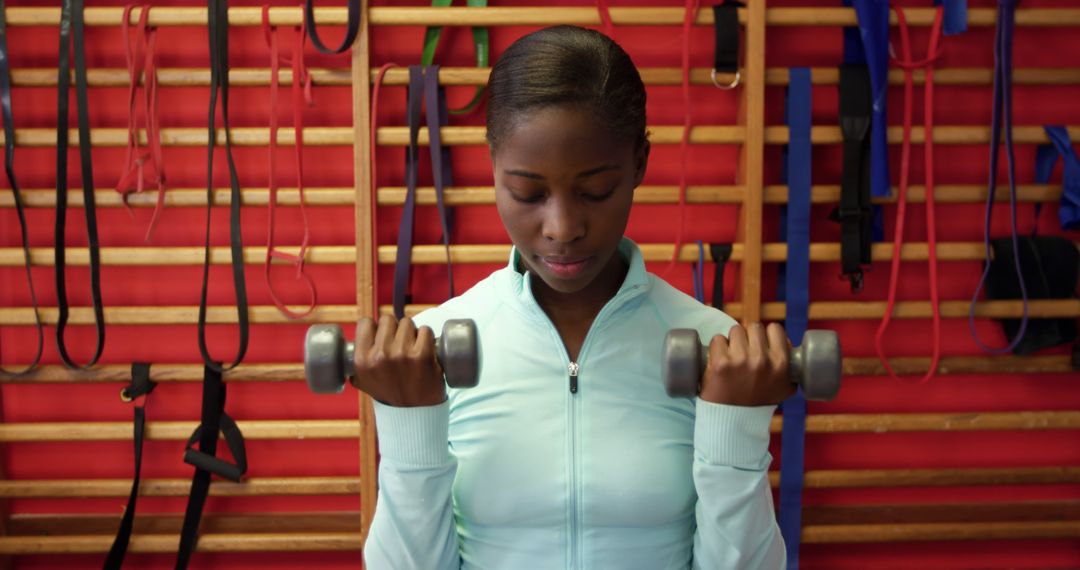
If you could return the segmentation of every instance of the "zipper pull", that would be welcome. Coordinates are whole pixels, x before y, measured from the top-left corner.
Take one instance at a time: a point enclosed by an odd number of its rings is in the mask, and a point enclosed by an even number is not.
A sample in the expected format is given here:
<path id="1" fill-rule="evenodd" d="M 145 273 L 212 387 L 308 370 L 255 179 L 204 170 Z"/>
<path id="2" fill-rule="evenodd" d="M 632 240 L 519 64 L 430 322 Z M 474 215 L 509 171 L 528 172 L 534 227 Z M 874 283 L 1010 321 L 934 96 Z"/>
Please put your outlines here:
<path id="1" fill-rule="evenodd" d="M 569 380 L 569 386 L 571 394 L 576 394 L 578 390 L 578 381 L 579 365 L 574 362 L 570 362 L 568 366 Z"/>

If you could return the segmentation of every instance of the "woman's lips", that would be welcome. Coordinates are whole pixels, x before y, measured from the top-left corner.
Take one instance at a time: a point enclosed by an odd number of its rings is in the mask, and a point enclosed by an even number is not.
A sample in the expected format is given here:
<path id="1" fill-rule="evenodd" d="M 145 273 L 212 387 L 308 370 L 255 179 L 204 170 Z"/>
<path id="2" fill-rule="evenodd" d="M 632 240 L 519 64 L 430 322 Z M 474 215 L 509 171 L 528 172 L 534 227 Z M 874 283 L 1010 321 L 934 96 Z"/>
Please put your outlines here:
<path id="1" fill-rule="evenodd" d="M 590 257 L 582 259 L 572 260 L 557 260 L 541 257 L 540 260 L 552 273 L 561 278 L 574 278 L 580 275 L 586 268 L 589 264 L 592 258 Z"/>

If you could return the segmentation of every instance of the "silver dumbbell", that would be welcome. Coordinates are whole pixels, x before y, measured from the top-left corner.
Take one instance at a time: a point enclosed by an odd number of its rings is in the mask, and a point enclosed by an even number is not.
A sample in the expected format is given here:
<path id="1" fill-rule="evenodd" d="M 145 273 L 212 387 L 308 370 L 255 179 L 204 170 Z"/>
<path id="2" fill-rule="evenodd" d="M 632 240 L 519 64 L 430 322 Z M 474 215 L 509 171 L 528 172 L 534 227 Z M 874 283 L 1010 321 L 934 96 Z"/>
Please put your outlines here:
<path id="1" fill-rule="evenodd" d="M 827 401 L 834 399 L 839 390 L 841 382 L 841 350 L 838 336 L 835 331 L 821 330 L 809 330 L 804 334 L 803 343 L 791 351 L 789 368 L 791 381 L 801 386 L 805 397 L 811 400 Z M 699 384 L 707 364 L 708 347 L 702 345 L 697 331 L 693 329 L 672 329 L 665 339 L 663 359 L 663 379 L 668 395 L 672 397 L 695 397 L 699 392 Z"/>
<path id="2" fill-rule="evenodd" d="M 306 333 L 304 356 L 305 375 L 310 391 L 317 393 L 340 393 L 349 379 L 355 376 L 354 353 L 354 342 L 347 342 L 339 325 L 312 325 Z M 436 339 L 436 357 L 444 372 L 447 385 L 456 388 L 470 388 L 478 385 L 481 359 L 476 325 L 472 319 L 453 319 L 445 322 L 441 336 Z"/>

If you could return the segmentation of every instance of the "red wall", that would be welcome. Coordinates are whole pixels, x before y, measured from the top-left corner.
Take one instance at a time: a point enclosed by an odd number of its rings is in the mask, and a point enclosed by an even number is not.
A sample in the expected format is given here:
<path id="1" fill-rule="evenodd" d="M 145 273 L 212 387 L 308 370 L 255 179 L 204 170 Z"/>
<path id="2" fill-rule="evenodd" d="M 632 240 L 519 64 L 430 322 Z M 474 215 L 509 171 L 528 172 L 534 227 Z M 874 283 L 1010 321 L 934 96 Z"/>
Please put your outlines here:
<path id="1" fill-rule="evenodd" d="M 810 435 L 807 440 L 806 470 L 1079 465 L 1080 451 L 1075 431 Z M 1079 409 L 1075 374 L 941 376 L 922 386 L 875 377 L 851 377 L 836 402 L 810 405 L 811 413 L 957 412 Z M 1072 567 L 1080 565 L 1080 547 L 1075 540 L 803 545 L 804 568 L 960 568 Z M 130 407 L 116 399 L 117 384 L 6 385 L 2 390 L 4 421 L 130 421 Z M 3 466 L 7 479 L 130 477 L 130 443 L 30 443 L 5 445 Z M 806 505 L 925 503 L 1077 499 L 1077 485 L 1061 486 L 807 490 Z M 232 384 L 227 409 L 237 419 L 356 418 L 356 397 L 314 397 L 301 382 Z M 106 306 L 198 305 L 201 267 L 104 267 L 102 277 Z M 347 441 L 248 442 L 250 476 L 357 475 L 358 444 Z M 111 326 L 102 363 L 199 363 L 195 326 Z M 841 61 L 841 30 L 770 27 L 767 36 L 767 67 L 834 67 Z M 1078 124 L 1080 86 L 1015 87 L 1015 125 Z M 1076 67 L 1074 30 L 1019 28 L 1015 45 L 1015 67 Z M 660 32 L 655 28 L 618 28 L 615 35 L 641 67 L 678 67 L 681 42 L 677 26 Z M 207 503 L 207 513 L 358 509 L 358 497 L 213 498 Z M 938 86 L 936 103 L 939 124 L 986 125 L 990 116 L 991 88 Z M 300 362 L 304 324 L 254 326 L 246 363 Z M 816 263 L 811 288 L 811 300 L 884 300 L 889 266 L 875 263 L 865 292 L 852 297 L 835 263 Z M 983 184 L 987 178 L 987 146 L 937 146 L 937 183 Z M 160 67 L 207 67 L 207 42 L 205 29 L 165 27 L 159 31 Z M 206 127 L 207 88 L 162 87 L 160 96 L 163 127 Z M 9 28 L 13 69 L 56 66 L 56 28 Z M 348 147 L 309 148 L 304 174 L 306 185 L 344 187 L 353 184 L 352 149 Z M 691 184 L 734 184 L 738 149 L 732 146 L 695 146 L 690 149 L 688 179 Z M 939 68 L 992 67 L 993 27 L 972 27 L 964 36 L 947 38 Z M 206 222 L 204 208 L 166 208 L 152 245 L 201 247 Z M 375 28 L 371 48 L 372 63 L 418 64 L 423 28 Z M 685 213 L 686 240 L 733 241 L 738 211 L 729 206 L 690 206 Z M 673 242 L 680 214 L 676 206 L 635 206 L 628 233 L 640 243 Z M 171 382 L 156 390 L 148 415 L 154 420 L 190 420 L 198 418 L 199 385 Z M 102 247 L 140 246 L 150 210 L 140 207 L 133 219 L 121 208 L 100 208 Z M 354 217 L 352 207 L 310 208 L 312 245 L 353 245 Z M 13 95 L 17 128 L 55 126 L 55 88 L 19 87 Z M 454 243 L 506 243 L 493 206 L 458 208 Z M 691 91 L 694 124 L 735 125 L 738 94 L 701 86 Z M 308 126 L 350 126 L 350 88 L 318 85 L 315 106 L 304 114 Z M 980 205 L 940 205 L 938 240 L 979 241 L 982 234 Z M 198 188 L 205 183 L 205 149 L 165 147 L 170 188 Z M 309 265 L 322 304 L 352 304 L 356 298 L 352 266 Z M 197 555 L 193 566 L 203 568 L 287 568 L 311 566 L 310 555 Z M 266 88 L 236 87 L 230 92 L 232 126 L 263 127 L 270 112 Z M 19 181 L 24 188 L 54 188 L 55 148 L 19 148 Z M 181 462 L 182 442 L 147 442 L 143 477 L 188 477 L 192 470 Z M 118 512 L 124 502 L 118 499 L 12 501 L 13 513 Z M 126 126 L 126 88 L 94 88 L 90 93 L 92 127 Z M 87 28 L 88 66 L 123 68 L 122 42 L 117 28 Z M 929 355 L 928 320 L 900 320 L 889 329 L 891 355 Z M 268 54 L 259 28 L 230 29 L 231 66 L 267 67 Z M 490 167 L 484 147 L 454 148 L 454 181 L 460 185 L 491 185 Z M 975 262 L 942 262 L 941 299 L 970 300 L 981 266 Z M 871 357 L 877 321 L 813 322 L 840 331 L 846 356 Z M 651 125 L 680 125 L 683 111 L 679 87 L 650 87 L 648 113 Z M 677 145 L 656 145 L 645 184 L 677 184 L 679 161 Z M 415 302 L 436 303 L 445 299 L 445 269 L 438 266 L 416 266 Z M 471 36 L 465 29 L 445 32 L 439 59 L 444 65 L 472 66 Z M 235 149 L 243 186 L 266 187 L 265 148 Z M 94 149 L 95 184 L 100 188 L 115 186 L 123 166 L 123 148 Z M 962 318 L 943 322 L 944 355 L 979 355 Z M 403 148 L 378 149 L 378 186 L 403 186 Z M 815 146 L 814 183 L 837 184 L 840 176 L 840 147 Z M 0 269 L 3 306 L 27 306 L 29 301 L 20 267 Z M 26 327 L 3 327 L 3 362 L 22 362 L 33 346 Z M 387 86 L 380 97 L 379 125 L 404 125 L 404 88 Z M 901 278 L 901 299 L 927 300 L 926 264 L 906 263 Z M 18 568 L 95 567 L 98 556 L 20 557 Z M 814 125 L 836 125 L 835 87 L 816 87 L 814 93 Z M 30 212 L 31 246 L 51 247 L 53 211 L 35 208 Z M 250 246 L 266 245 L 266 210 L 244 208 L 244 242 Z M 300 240 L 298 209 L 286 207 L 279 212 L 277 244 L 292 245 Z M 702 27 L 692 31 L 692 66 L 711 65 L 712 30 Z M 212 272 L 211 305 L 233 302 L 228 266 L 216 266 Z M 395 243 L 400 207 L 379 208 L 379 244 Z M 260 264 L 246 267 L 252 305 L 271 304 Z M 433 208 L 421 207 L 416 243 L 437 243 L 439 231 Z M 73 268 L 68 292 L 72 305 L 89 306 L 86 268 Z M 839 229 L 825 219 L 828 207 L 814 207 L 813 240 L 835 243 Z M 219 359 L 234 354 L 235 326 L 214 326 L 211 335 Z M 42 305 L 55 306 L 52 268 L 42 267 L 33 272 Z M 2 247 L 18 247 L 18 225 L 12 208 L 0 210 Z M 142 498 L 138 513 L 182 512 L 183 499 Z M 782 124 L 783 90 L 771 86 L 766 93 L 766 124 Z M 93 327 L 73 327 L 69 337 L 80 361 L 93 349 Z M 455 279 L 462 291 L 498 266 L 458 265 Z M 908 241 L 925 241 L 924 208 L 917 203 L 908 208 Z M 492 29 L 493 58 L 529 28 Z M 1032 181 L 1033 147 L 1017 145 L 1018 177 L 1023 184 Z M 129 555 L 128 568 L 169 568 L 173 556 Z M 68 245 L 85 245 L 81 210 L 69 211 Z M 320 567 L 356 567 L 360 554 L 319 554 Z M 228 244 L 227 208 L 214 208 L 214 245 Z M 348 59 L 321 56 L 308 46 L 308 64 L 313 67 L 347 67 Z M 779 148 L 766 152 L 766 184 L 779 183 Z M 1005 342 L 996 322 L 980 321 L 980 335 L 998 346 Z M 762 301 L 775 299 L 775 265 L 765 265 Z M 380 303 L 390 303 L 392 267 L 379 270 Z M 690 267 L 684 264 L 666 276 L 680 288 L 691 290 Z M 778 208 L 767 205 L 765 242 L 776 241 Z M 890 124 L 900 124 L 902 89 L 890 90 Z M 1057 234 L 1056 204 L 1043 211 L 1042 234 Z M 278 276 L 286 299 L 303 299 L 283 268 Z M 291 162 L 286 151 L 280 160 L 280 184 L 292 187 Z M 921 146 L 913 151 L 912 182 L 922 184 Z M 1024 7 L 1074 7 L 1074 1 L 1031 0 Z M 1006 207 L 996 208 L 994 234 L 1007 232 Z M 451 89 L 451 107 L 469 100 L 472 88 Z M 454 125 L 482 125 L 482 112 L 451 119 Z M 916 55 L 925 49 L 927 28 L 912 32 Z M 58 363 L 49 327 L 46 340 L 46 363 Z M 680 1 L 625 1 L 614 5 L 683 5 Z M 218 188 L 228 185 L 223 159 L 214 172 Z M 1023 229 L 1031 228 L 1031 205 L 1020 206 Z M 288 125 L 290 97 L 285 91 L 279 114 Z M 839 4 L 774 0 L 769 6 Z M 728 298 L 736 292 L 737 271 L 728 271 Z M 80 188 L 73 149 L 70 182 Z M 892 236 L 892 207 L 886 209 L 886 236 Z M 533 5 L 592 5 L 568 2 L 529 2 Z M 971 0 L 971 7 L 993 7 L 993 1 Z M 891 149 L 895 182 L 899 148 Z M 903 1 L 900 5 L 924 7 L 930 2 Z M 323 31 L 336 42 L 340 32 Z M 915 101 L 917 123 L 923 105 Z M 772 451 L 779 462 L 778 437 Z"/>

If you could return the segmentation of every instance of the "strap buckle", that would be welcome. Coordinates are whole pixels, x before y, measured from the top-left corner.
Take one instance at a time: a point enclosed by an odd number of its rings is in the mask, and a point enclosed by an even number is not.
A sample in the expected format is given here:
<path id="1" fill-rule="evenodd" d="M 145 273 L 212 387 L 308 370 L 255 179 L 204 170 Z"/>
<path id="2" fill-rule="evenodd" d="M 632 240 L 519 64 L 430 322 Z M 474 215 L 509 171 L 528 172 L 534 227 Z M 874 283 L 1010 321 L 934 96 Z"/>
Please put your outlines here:
<path id="1" fill-rule="evenodd" d="M 138 407 L 144 407 L 147 396 L 153 391 L 157 384 L 150 380 L 150 364 L 146 363 L 133 363 L 131 371 L 132 382 L 120 390 L 120 400 L 126 403 L 133 403 Z"/>
<path id="2" fill-rule="evenodd" d="M 734 79 L 727 85 L 722 84 L 717 81 L 717 69 L 713 68 L 710 72 L 710 77 L 713 84 L 716 87 L 723 90 L 730 90 L 735 88 L 741 83 L 741 73 L 738 69 L 734 73 Z"/>

